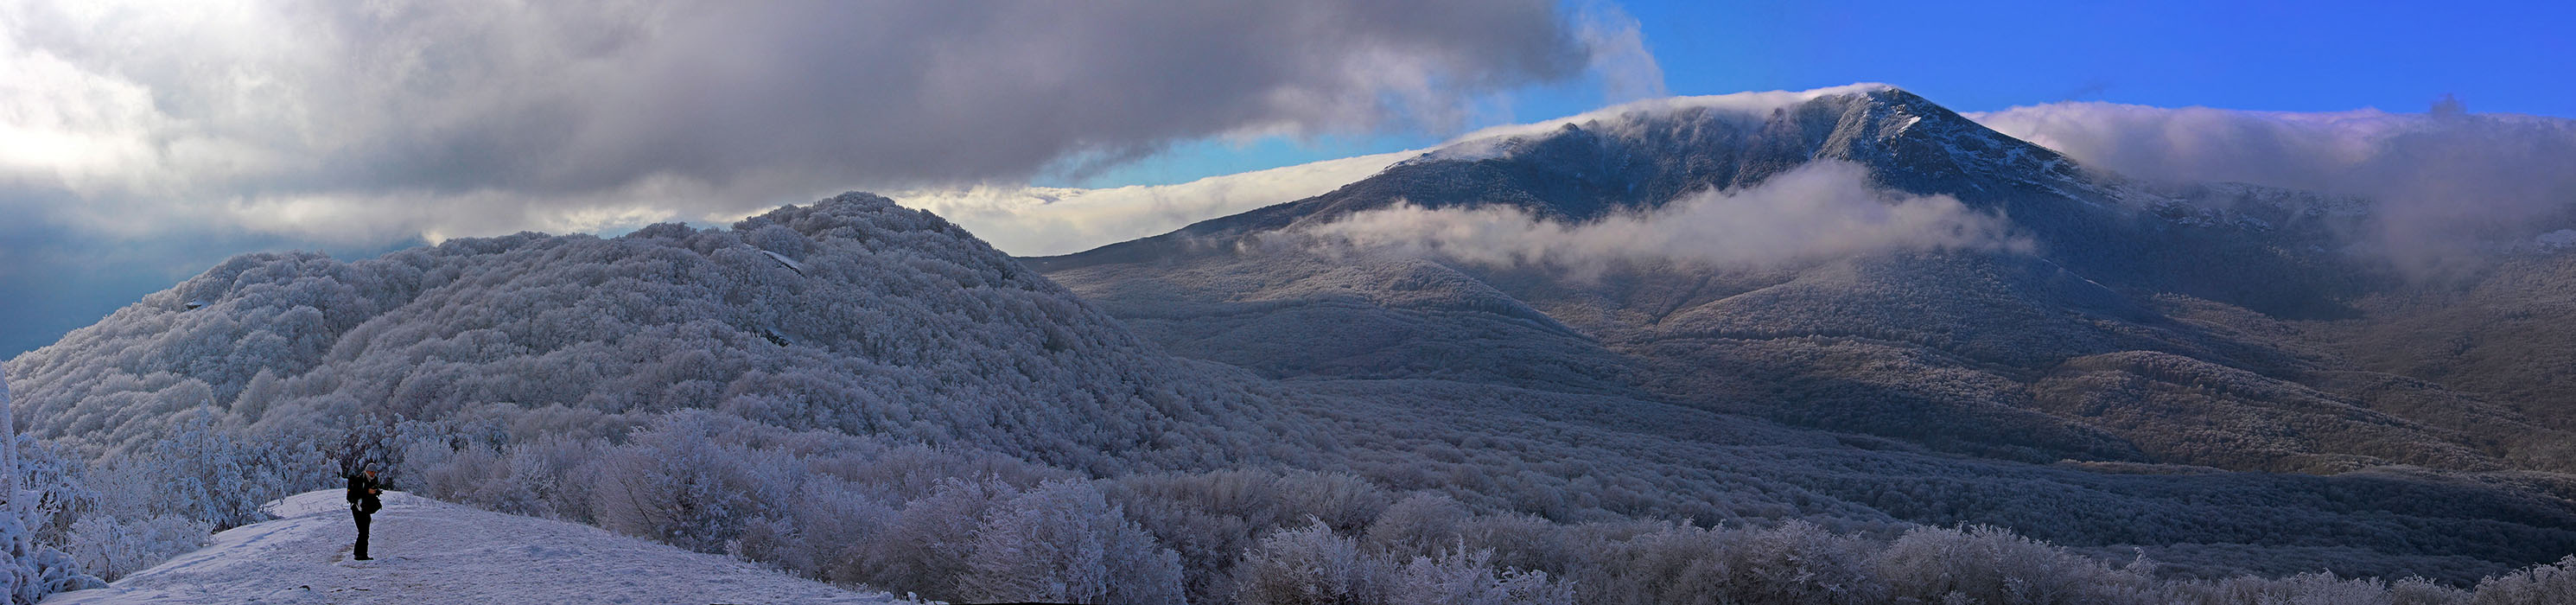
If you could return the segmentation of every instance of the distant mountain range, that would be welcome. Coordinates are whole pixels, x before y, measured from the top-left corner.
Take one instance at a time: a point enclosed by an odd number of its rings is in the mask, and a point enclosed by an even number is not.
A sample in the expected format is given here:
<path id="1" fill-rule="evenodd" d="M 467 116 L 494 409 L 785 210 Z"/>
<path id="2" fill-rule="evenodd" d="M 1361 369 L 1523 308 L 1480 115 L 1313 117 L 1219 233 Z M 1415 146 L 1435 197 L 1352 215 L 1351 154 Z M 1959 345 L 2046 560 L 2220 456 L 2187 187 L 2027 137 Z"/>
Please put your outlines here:
<path id="1" fill-rule="evenodd" d="M 1445 379 L 1569 393 L 1605 393 L 1882 437 L 1985 458 L 2094 467 L 2327 474 L 2385 467 L 2501 474 L 2566 507 L 2576 401 L 2565 394 L 2576 336 L 2566 326 L 2576 256 L 2514 247 L 2468 285 L 2411 281 L 2359 249 L 2375 218 L 2368 200 L 2234 183 L 2150 184 L 2084 166 L 2048 149 L 1997 133 L 1900 88 L 1862 87 L 1649 102 L 1456 143 L 1320 196 L 1197 223 L 1171 233 L 1068 255 L 1022 259 L 1177 354 L 1230 363 L 1277 379 Z M 1545 262 L 1480 262 L 1420 249 L 1371 252 L 1294 237 L 1385 208 L 1497 209 L 1569 226 L 1632 215 L 1643 220 L 1711 218 L 1662 212 L 1695 192 L 1757 190 L 1768 179 L 1819 163 L 1858 164 L 1871 186 L 1916 196 L 1946 196 L 2009 221 L 2011 232 L 2037 244 L 2025 251 L 1893 249 L 1804 262 L 1751 265 L 1673 257 L 1616 259 L 1605 271 L 1571 272 Z"/>
<path id="2" fill-rule="evenodd" d="M 1160 236 L 1028 262 L 1180 354 L 1233 363 L 1276 377 L 1440 377 L 1573 392 L 1615 392 L 1809 426 L 1902 438 L 1945 450 L 2039 463 L 2062 459 L 2183 464 L 2238 470 L 2329 473 L 2390 464 L 2461 470 L 2576 470 L 2564 451 L 2566 405 L 2542 405 L 2508 385 L 2445 387 L 2444 374 L 2531 375 L 2563 367 L 2552 355 L 2486 356 L 2478 368 L 2455 368 L 2441 351 L 2406 355 L 2421 371 L 2361 337 L 2416 343 L 2453 339 L 2445 330 L 2403 327 L 2455 319 L 2460 311 L 2408 312 L 2394 300 L 2417 300 L 2424 290 L 2348 249 L 2373 216 L 2366 201 L 2238 184 L 2152 186 L 2079 165 L 2050 150 L 1996 133 L 1899 88 L 1862 86 L 1759 99 L 1737 96 L 1650 103 L 1441 148 L 1325 195 L 1203 222 Z M 1617 215 L 1761 223 L 1762 217 L 1656 214 L 1692 192 L 1759 189 L 1767 179 L 1820 162 L 1857 164 L 1871 186 L 1917 196 L 1944 196 L 2001 218 L 2036 246 L 2023 250 L 1886 249 L 1790 263 L 1699 262 L 1687 255 L 1619 259 L 1605 272 L 1570 273 L 1542 263 L 1479 263 L 1432 252 L 1384 254 L 1278 245 L 1290 235 L 1384 208 L 1507 208 L 1538 220 L 1577 225 Z M 2497 276 L 2560 265 L 2547 255 L 2498 265 Z"/>

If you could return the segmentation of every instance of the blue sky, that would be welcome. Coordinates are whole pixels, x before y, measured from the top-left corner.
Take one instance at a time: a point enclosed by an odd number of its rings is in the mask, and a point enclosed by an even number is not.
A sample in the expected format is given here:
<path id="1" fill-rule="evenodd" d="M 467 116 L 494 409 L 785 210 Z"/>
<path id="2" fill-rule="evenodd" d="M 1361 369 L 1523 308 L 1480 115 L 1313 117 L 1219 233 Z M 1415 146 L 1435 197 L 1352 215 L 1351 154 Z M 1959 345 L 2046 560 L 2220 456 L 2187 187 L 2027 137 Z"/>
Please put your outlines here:
<path id="1" fill-rule="evenodd" d="M 2073 100 L 2178 107 L 2309 112 L 2371 108 L 2418 113 L 2445 94 L 2455 95 L 2472 111 L 2576 117 L 2576 2 L 2328 2 L 1762 2 L 1638 0 L 1617 4 L 1636 19 L 1673 95 L 1705 95 L 1757 90 L 1798 90 L 1869 81 L 1897 84 L 1960 112 Z M 1039 177 L 1044 184 L 1092 187 L 1165 183 L 1338 157 L 1422 147 L 1440 140 L 1436 133 L 1406 132 L 1367 137 L 1193 141 L 1139 162 L 1080 178 L 1057 173 Z M 1593 109 L 1604 100 L 1586 81 L 1527 87 L 1507 94 L 1511 112 L 1477 125 L 1546 119 Z"/>

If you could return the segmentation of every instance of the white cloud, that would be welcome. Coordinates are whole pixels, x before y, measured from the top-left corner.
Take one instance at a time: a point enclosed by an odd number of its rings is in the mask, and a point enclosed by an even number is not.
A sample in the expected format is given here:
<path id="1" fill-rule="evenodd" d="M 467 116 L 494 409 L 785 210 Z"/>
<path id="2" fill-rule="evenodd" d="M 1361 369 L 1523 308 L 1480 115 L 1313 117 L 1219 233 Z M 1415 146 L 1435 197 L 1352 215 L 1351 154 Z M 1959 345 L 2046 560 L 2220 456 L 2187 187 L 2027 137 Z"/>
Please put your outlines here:
<path id="1" fill-rule="evenodd" d="M 1406 2 L 1170 3 L 1141 1 L 956 3 L 506 2 L 223 0 L 190 3 L 0 0 L 0 210 L 116 237 L 163 235 L 220 225 L 315 239 L 590 229 L 606 217 L 685 219 L 730 215 L 850 189 L 1012 182 L 1071 158 L 1117 161 L 1151 153 L 1172 142 L 1253 132 L 1297 135 L 1456 127 L 1458 107 L 1516 86 L 1575 78 L 1589 69 L 1641 70 L 1634 35 L 1583 22 L 1550 0 Z"/>
<path id="2" fill-rule="evenodd" d="M 1363 212 L 1295 234 L 1264 239 L 1263 246 L 1313 244 L 1381 253 L 1437 256 L 1491 266 L 1544 266 L 1589 273 L 1615 262 L 1675 262 L 1727 266 L 1770 266 L 1897 250 L 1963 249 L 2029 251 L 2032 243 L 2011 233 L 2008 220 L 1975 211 L 1949 196 L 1920 197 L 1874 189 L 1867 184 L 1867 168 L 1847 162 L 1818 161 L 1741 190 L 1692 194 L 1651 212 L 1615 215 L 1596 221 L 1574 224 L 1542 219 L 1510 206 L 1435 209 L 1407 206 Z"/>
<path id="3" fill-rule="evenodd" d="M 1367 177 L 1400 160 L 1419 154 L 1416 150 L 1322 161 L 1296 166 L 1205 178 L 1182 184 L 1094 189 L 986 186 L 890 193 L 902 205 L 929 210 L 962 226 L 1009 254 L 1025 256 L 1068 254 L 1107 244 L 1165 233 L 1197 221 L 1319 195 Z"/>
<path id="4" fill-rule="evenodd" d="M 2523 241 L 2543 231 L 2571 226 L 2576 195 L 2576 120 L 2508 114 L 2467 114 L 2453 101 L 2430 113 L 2407 114 L 2370 110 L 2324 113 L 2253 112 L 2193 107 L 2175 109 L 2093 102 L 2075 102 L 2025 107 L 1969 116 L 1994 129 L 2065 153 L 2082 162 L 2153 182 L 2233 181 L 2346 195 L 2373 201 L 2374 221 L 2366 243 L 2412 272 L 2439 272 L 2475 265 L 2496 242 Z"/>
<path id="5" fill-rule="evenodd" d="M 1684 110 L 1701 109 L 1750 124 L 1758 124 L 1776 110 L 1812 101 L 1819 98 L 1872 92 L 1893 87 L 1880 83 L 1856 83 L 1801 91 L 1763 91 L 1713 95 L 1650 98 L 1628 102 L 1575 115 L 1532 123 L 1495 126 L 1473 131 L 1433 150 L 1427 159 L 1442 160 L 1473 160 L 1498 156 L 1517 140 L 1550 134 L 1568 125 L 1584 125 L 1589 128 L 1606 129 L 1616 135 L 1618 130 L 1642 127 L 1650 121 L 1635 119 L 1640 116 L 1670 115 Z"/>
<path id="6" fill-rule="evenodd" d="M 1613 102 L 1623 102 L 1669 96 L 1663 72 L 1644 41 L 1640 24 L 1631 16 L 1614 6 L 1596 5 L 1587 7 L 1577 34 L 1590 51 L 1591 71 L 1602 79 L 1604 91 Z"/>

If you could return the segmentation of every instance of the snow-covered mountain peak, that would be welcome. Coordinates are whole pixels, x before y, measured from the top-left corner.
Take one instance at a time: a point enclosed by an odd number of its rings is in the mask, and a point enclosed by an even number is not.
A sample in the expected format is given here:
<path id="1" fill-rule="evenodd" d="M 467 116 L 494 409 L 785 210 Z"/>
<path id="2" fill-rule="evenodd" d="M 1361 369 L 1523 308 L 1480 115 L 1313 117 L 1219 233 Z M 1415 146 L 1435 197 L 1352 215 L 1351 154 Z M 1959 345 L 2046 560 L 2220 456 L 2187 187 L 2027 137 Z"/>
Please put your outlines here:
<path id="1" fill-rule="evenodd" d="M 1506 153 L 1514 141 L 1524 141 L 1568 130 L 1615 130 L 1685 114 L 1728 117 L 1746 120 L 1758 120 L 1771 113 L 1829 98 L 1914 96 L 1897 87 L 1881 83 L 1857 83 L 1802 91 L 1761 91 L 1714 95 L 1664 97 L 1630 102 L 1565 117 L 1531 123 L 1488 127 L 1454 138 L 1450 142 L 1423 154 L 1420 159 L 1477 159 L 1480 153 Z"/>
<path id="2" fill-rule="evenodd" d="M 1494 205 L 1511 207 L 1542 219 L 1585 222 L 1619 212 L 1651 210 L 1698 192 L 1740 190 L 1819 160 L 1846 161 L 1865 167 L 1871 186 L 1920 195 L 1954 195 L 1978 210 L 1994 210 L 2011 204 L 2096 205 L 2109 198 L 2096 184 L 2107 180 L 2086 173 L 2053 151 L 1997 133 L 1913 93 L 1885 84 L 1862 84 L 1805 91 L 1666 98 L 1627 104 L 1562 119 L 1482 131 L 1398 163 L 1370 177 L 1316 197 L 1195 224 L 1176 232 L 1178 239 L 1215 239 L 1335 221 L 1351 213 L 1404 203 L 1431 209 Z"/>

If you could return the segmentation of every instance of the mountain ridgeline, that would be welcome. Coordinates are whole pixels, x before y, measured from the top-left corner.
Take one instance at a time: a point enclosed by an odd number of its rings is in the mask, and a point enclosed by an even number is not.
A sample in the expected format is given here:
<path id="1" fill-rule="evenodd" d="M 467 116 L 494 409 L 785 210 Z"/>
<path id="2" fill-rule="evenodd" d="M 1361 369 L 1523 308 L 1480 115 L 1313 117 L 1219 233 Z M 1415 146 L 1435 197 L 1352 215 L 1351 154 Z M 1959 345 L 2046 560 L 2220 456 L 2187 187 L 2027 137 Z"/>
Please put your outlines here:
<path id="1" fill-rule="evenodd" d="M 2004 136 L 1900 89 L 1862 85 L 1750 102 L 1741 96 L 1648 103 L 1442 148 L 1326 195 L 1200 223 L 1163 236 L 1028 262 L 1177 351 L 1284 376 L 1400 377 L 1400 365 L 1343 363 L 1354 355 L 1412 359 L 1436 375 L 1475 376 L 1531 388 L 1616 392 L 1810 426 L 1898 437 L 1947 450 L 2040 463 L 2062 459 L 2165 463 L 2279 472 L 2331 472 L 2392 463 L 2462 470 L 2576 468 L 2554 444 L 2566 437 L 2506 401 L 2387 373 L 2340 356 L 2327 327 L 2369 322 L 2355 306 L 2367 295 L 2409 287 L 2352 243 L 2373 218 L 2359 201 L 2237 184 L 2152 185 L 2085 168 L 2050 150 Z M 1481 263 L 1429 254 L 1371 254 L 1251 244 L 1388 207 L 1512 207 L 1542 220 L 1576 225 L 1624 213 L 1650 216 L 1694 192 L 1753 189 L 1802 165 L 1856 163 L 1876 189 L 1946 198 L 2007 220 L 2028 250 L 1888 249 L 1810 261 L 1753 266 L 1673 257 L 1612 263 L 1606 270 L 1570 273 L 1547 263 Z M 1457 352 L 1451 343 L 1501 330 L 1523 332 L 1500 345 Z M 1373 327 L 1280 330 L 1265 315 L 1297 315 L 1296 324 Z M 1354 279 L 1355 274 L 1438 276 Z"/>
<path id="2" fill-rule="evenodd" d="M 1901 89 L 1864 87 L 1648 102 L 1451 144 L 1324 195 L 1202 222 L 1168 234 L 1062 256 L 1023 259 L 1177 354 L 1220 361 L 1286 380 L 1449 379 L 1561 392 L 1604 393 L 1886 438 L 1978 458 L 2176 473 L 2247 471 L 2330 475 L 2384 468 L 2421 468 L 2527 486 L 2554 508 L 2568 506 L 2565 472 L 2576 471 L 2567 420 L 2576 411 L 2545 392 L 2567 364 L 2533 349 L 2576 343 L 2551 327 L 2453 337 L 2476 294 L 2400 277 L 2363 237 L 2375 228 L 2370 201 L 2235 183 L 2145 183 L 2081 165 L 2053 151 L 2000 134 Z M 1543 258 L 1495 262 L 1412 248 L 1385 250 L 1295 243 L 1385 208 L 1504 210 L 1570 229 L 1624 217 L 1709 219 L 1666 211 L 1697 193 L 1757 190 L 1772 178 L 1825 162 L 1862 166 L 1870 186 L 1902 195 L 1943 196 L 2006 220 L 2028 249 L 1890 249 L 1788 263 L 1705 262 L 1687 254 L 1615 261 L 1583 272 Z M 2528 293 L 2576 261 L 2521 250 L 2475 278 L 2526 323 L 2567 315 Z"/>
<path id="3" fill-rule="evenodd" d="M 20 428 L 109 476 L 193 474 L 164 444 L 208 430 L 283 446 L 225 467 L 307 468 L 326 455 L 376 457 L 414 492 L 507 512 L 585 522 L 690 548 L 765 561 L 816 578 L 952 600 L 1268 603 L 1335 591 L 1344 602 L 1391 603 L 1484 590 L 1494 603 L 1925 602 L 2034 589 L 2082 602 L 2230 602 L 2231 595 L 2350 590 L 2464 596 L 2443 586 L 2286 575 L 2320 571 L 2516 589 L 2576 550 L 2576 412 L 2513 379 L 2549 372 L 2558 356 L 2509 359 L 2502 332 L 2448 350 L 2421 335 L 2481 318 L 2428 309 L 2499 290 L 2527 302 L 2495 311 L 2540 324 L 2560 307 L 2531 302 L 2571 261 L 2531 254 L 2498 264 L 2480 288 L 2433 290 L 2392 273 L 2357 240 L 2377 220 L 2366 201 L 2240 184 L 2137 183 L 1997 133 L 1901 89 L 1860 87 L 1648 102 L 1459 141 L 1325 194 L 1068 256 L 1012 259 L 937 216 L 857 193 L 754 216 L 722 230 L 660 224 L 618 237 L 523 235 L 457 240 L 349 263 L 307 253 L 240 256 L 6 364 Z M 1769 235 L 1800 254 L 1745 254 L 1719 240 Z M 101 503 L 37 525 L 64 527 L 112 508 Z M 1471 234 L 1454 239 L 1387 239 L 1406 230 Z"/>

